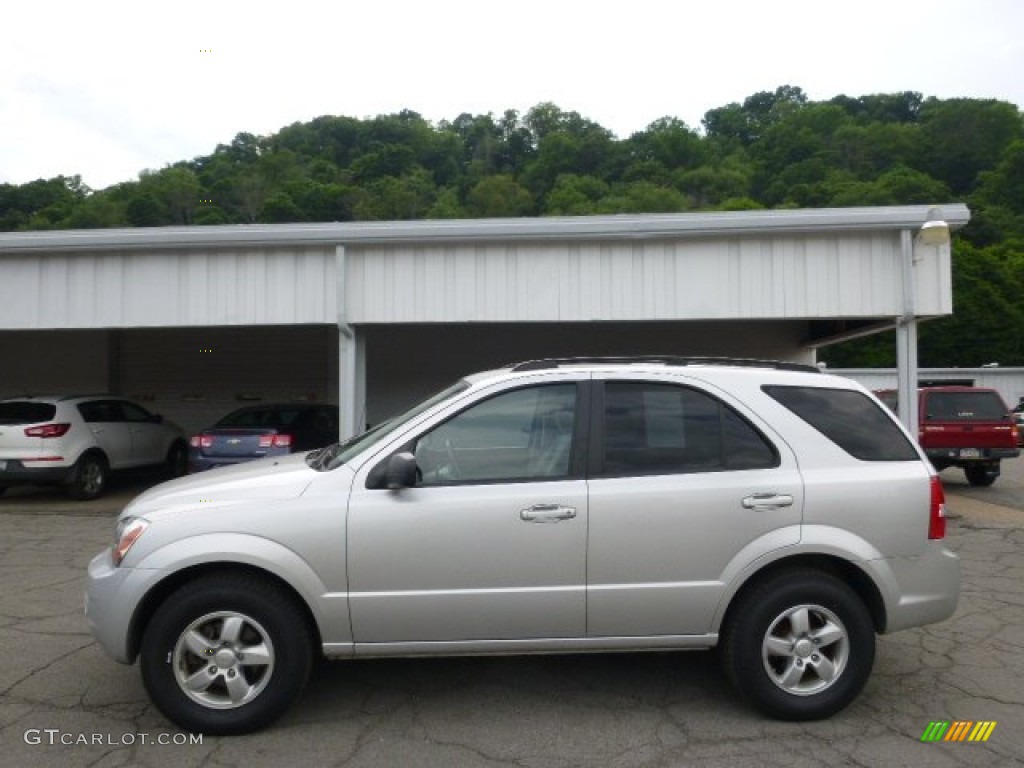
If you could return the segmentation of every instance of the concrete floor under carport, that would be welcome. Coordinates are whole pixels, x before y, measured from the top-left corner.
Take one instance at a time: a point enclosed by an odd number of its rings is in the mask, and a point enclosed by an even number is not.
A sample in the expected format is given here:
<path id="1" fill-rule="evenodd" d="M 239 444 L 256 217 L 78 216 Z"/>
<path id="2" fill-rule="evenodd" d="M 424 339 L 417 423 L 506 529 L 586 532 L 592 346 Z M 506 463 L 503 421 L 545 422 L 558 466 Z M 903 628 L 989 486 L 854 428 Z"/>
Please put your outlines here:
<path id="1" fill-rule="evenodd" d="M 481 323 L 364 325 L 357 328 L 365 343 L 366 369 L 366 423 L 375 425 L 467 374 L 534 358 L 568 356 L 674 355 L 752 357 L 814 363 L 814 351 L 804 346 L 807 335 L 807 323 L 802 321 L 734 321 L 692 322 Z"/>

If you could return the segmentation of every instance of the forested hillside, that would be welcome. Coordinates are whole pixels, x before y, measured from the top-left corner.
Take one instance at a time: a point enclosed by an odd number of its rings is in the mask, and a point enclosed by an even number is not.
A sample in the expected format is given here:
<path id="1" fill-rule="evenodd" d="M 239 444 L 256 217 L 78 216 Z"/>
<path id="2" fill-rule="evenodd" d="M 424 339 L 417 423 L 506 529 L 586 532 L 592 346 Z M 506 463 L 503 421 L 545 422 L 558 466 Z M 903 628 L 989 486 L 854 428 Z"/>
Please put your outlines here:
<path id="1" fill-rule="evenodd" d="M 287 222 L 538 216 L 966 202 L 973 220 L 956 238 L 954 272 L 955 316 L 921 326 L 921 365 L 1024 364 L 1024 120 L 1018 106 L 994 100 L 926 98 L 913 92 L 809 101 L 799 87 L 783 86 L 706 112 L 699 129 L 668 116 L 623 139 L 582 115 L 545 102 L 522 114 L 510 110 L 499 116 L 466 114 L 433 125 L 411 110 L 364 120 L 331 115 L 288 126 L 271 136 L 240 134 L 208 155 L 141 173 L 138 179 L 93 192 L 75 175 L 18 185 L 0 184 L 0 230 Z M 892 365 L 895 345 L 887 334 L 824 351 L 830 365 Z"/>

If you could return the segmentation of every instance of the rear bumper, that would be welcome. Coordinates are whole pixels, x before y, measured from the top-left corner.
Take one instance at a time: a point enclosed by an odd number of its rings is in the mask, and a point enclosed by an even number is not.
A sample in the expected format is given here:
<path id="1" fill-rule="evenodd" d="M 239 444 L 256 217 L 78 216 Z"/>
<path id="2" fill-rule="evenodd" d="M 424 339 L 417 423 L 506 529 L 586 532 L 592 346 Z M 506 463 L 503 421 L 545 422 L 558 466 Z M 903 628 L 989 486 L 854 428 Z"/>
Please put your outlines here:
<path id="1" fill-rule="evenodd" d="M 961 455 L 962 448 L 943 448 L 925 448 L 925 452 L 929 459 L 941 461 L 947 463 L 998 460 L 1008 458 L 1017 458 L 1020 454 L 1020 449 L 1016 447 L 986 448 L 978 448 L 978 456 L 965 456 Z"/>
<path id="2" fill-rule="evenodd" d="M 3 459 L 5 466 L 0 472 L 0 487 L 9 487 L 21 485 L 54 485 L 65 484 L 71 480 L 74 467 L 64 465 L 54 466 L 50 464 L 31 462 L 36 466 L 26 466 L 23 460 L 15 459 Z"/>
<path id="3" fill-rule="evenodd" d="M 271 448 L 259 455 L 225 456 L 204 456 L 194 449 L 189 450 L 188 461 L 188 472 L 194 473 L 225 466 L 231 466 L 237 464 L 274 456 L 282 456 L 291 454 L 288 449 L 281 448 L 275 449 Z"/>
<path id="4" fill-rule="evenodd" d="M 889 587 L 889 595 L 886 601 L 887 619 L 884 632 L 888 633 L 907 628 L 939 622 L 949 618 L 955 612 L 958 601 L 961 581 L 960 564 L 958 556 L 948 549 L 943 541 L 930 541 L 922 556 L 906 558 L 894 558 L 873 562 L 872 566 L 877 569 L 881 582 Z"/>

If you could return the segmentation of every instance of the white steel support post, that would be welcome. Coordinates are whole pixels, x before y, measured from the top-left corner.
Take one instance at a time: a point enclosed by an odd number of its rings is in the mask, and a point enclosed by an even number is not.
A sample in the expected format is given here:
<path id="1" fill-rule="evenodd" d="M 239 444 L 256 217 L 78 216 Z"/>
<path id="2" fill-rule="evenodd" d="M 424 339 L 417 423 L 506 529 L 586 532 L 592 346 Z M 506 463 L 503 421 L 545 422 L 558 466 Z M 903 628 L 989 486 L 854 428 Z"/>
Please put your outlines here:
<path id="1" fill-rule="evenodd" d="M 348 323 L 346 294 L 347 284 L 347 271 L 345 247 L 340 245 L 336 249 L 336 291 L 339 374 L 338 378 L 339 436 L 342 440 L 362 432 L 365 428 L 365 340 L 362 334 Z"/>
<path id="2" fill-rule="evenodd" d="M 902 297 L 902 313 L 897 322 L 897 359 L 899 414 L 902 421 L 916 440 L 918 434 L 919 422 L 917 391 L 918 387 L 918 365 L 916 299 L 916 291 L 913 256 L 913 235 L 910 230 L 901 230 L 900 266 Z"/>

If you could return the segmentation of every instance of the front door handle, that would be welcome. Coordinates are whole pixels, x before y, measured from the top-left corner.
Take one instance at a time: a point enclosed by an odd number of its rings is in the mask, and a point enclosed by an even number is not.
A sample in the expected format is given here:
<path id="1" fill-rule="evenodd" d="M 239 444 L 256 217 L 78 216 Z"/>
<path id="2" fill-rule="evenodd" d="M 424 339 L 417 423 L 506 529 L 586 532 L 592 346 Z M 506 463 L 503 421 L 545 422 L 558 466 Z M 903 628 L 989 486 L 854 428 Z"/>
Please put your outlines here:
<path id="1" fill-rule="evenodd" d="M 554 504 L 536 504 L 520 511 L 520 518 L 524 521 L 539 523 L 552 523 L 575 518 L 577 513 L 575 508 Z"/>
<path id="2" fill-rule="evenodd" d="M 788 494 L 782 494 L 771 492 L 763 492 L 759 493 L 755 493 L 742 499 L 741 504 L 744 509 L 761 510 L 766 510 L 775 509 L 792 506 L 794 502 L 793 496 Z"/>

